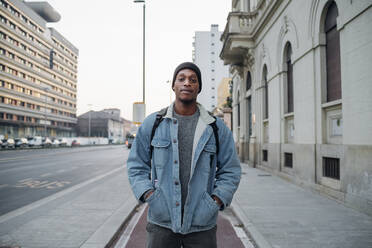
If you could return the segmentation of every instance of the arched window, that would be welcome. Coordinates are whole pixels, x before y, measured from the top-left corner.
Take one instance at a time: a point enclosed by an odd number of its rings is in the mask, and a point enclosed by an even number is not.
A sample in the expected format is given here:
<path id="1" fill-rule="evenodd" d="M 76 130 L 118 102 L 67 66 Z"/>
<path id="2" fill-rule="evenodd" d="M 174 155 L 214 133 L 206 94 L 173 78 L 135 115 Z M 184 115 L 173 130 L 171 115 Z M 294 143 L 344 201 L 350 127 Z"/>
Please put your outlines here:
<path id="1" fill-rule="evenodd" d="M 237 117 L 238 127 L 240 127 L 240 94 L 238 91 L 237 98 L 237 102 L 238 102 L 237 106 L 238 110 Z"/>
<path id="2" fill-rule="evenodd" d="M 263 84 L 264 90 L 263 95 L 264 115 L 264 119 L 268 119 L 269 108 L 268 103 L 268 90 L 267 73 L 267 67 L 265 64 L 263 70 L 263 75 L 262 80 L 263 78 Z"/>
<path id="3" fill-rule="evenodd" d="M 340 37 L 339 33 L 337 29 L 337 23 L 336 19 L 338 15 L 338 10 L 334 1 L 328 6 L 327 14 L 325 20 L 324 29 L 326 36 L 326 60 L 327 82 L 327 102 L 336 100 L 341 99 L 341 76 L 340 53 Z"/>
<path id="4" fill-rule="evenodd" d="M 287 98 L 286 96 L 287 102 L 287 113 L 289 113 L 293 112 L 293 71 L 292 58 L 291 60 L 292 55 L 292 51 L 291 44 L 288 42 L 285 49 L 285 60 L 287 67 Z"/>
<path id="5" fill-rule="evenodd" d="M 247 74 L 246 87 L 246 91 L 247 91 L 251 88 L 252 84 L 251 74 L 249 70 Z"/>

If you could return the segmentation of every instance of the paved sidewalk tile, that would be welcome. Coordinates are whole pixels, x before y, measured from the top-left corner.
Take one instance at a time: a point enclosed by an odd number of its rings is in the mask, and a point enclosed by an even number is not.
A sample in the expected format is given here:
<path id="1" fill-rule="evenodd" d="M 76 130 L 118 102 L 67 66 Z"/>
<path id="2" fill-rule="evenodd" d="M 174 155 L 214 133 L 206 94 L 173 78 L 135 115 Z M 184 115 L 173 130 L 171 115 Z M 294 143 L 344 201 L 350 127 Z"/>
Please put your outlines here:
<path id="1" fill-rule="evenodd" d="M 333 200 L 321 195 L 302 188 L 270 174 L 262 170 L 251 168 L 244 164 L 242 164 L 243 173 L 240 185 L 234 199 L 234 203 L 236 207 L 234 210 L 238 209 L 238 215 L 243 221 L 249 231 L 249 225 L 253 230 L 252 235 L 255 240 L 255 232 L 259 238 L 264 238 L 268 245 L 264 247 L 285 248 L 310 248 L 314 247 L 341 248 L 359 248 L 372 247 L 372 217 L 345 206 Z"/>

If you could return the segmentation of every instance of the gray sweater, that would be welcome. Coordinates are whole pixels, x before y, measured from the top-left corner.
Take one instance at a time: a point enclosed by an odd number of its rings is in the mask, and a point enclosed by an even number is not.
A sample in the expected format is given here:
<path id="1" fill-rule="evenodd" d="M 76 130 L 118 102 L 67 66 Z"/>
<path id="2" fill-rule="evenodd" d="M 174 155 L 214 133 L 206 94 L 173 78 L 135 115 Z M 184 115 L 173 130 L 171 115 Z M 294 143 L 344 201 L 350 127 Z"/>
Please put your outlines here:
<path id="1" fill-rule="evenodd" d="M 179 155 L 179 175 L 181 187 L 181 200 L 182 212 L 183 214 L 184 207 L 188 192 L 188 185 L 190 178 L 192 153 L 193 149 L 193 143 L 195 132 L 196 127 L 199 117 L 200 113 L 198 108 L 197 111 L 192 115 L 188 116 L 178 115 L 173 110 L 173 115 L 178 121 L 178 133 Z"/>

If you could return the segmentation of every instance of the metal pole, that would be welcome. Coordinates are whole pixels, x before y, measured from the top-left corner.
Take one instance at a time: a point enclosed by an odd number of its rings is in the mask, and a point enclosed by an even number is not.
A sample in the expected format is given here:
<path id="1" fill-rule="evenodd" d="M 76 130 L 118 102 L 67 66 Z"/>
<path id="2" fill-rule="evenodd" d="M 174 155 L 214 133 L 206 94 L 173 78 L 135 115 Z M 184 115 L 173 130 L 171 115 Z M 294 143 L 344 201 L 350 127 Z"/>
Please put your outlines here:
<path id="1" fill-rule="evenodd" d="M 91 108 L 92 104 L 88 104 L 89 109 L 88 116 L 88 137 L 92 136 L 91 135 Z"/>
<path id="2" fill-rule="evenodd" d="M 145 105 L 145 2 L 143 5 L 143 102 Z"/>
<path id="3" fill-rule="evenodd" d="M 92 136 L 91 135 L 91 112 L 89 109 L 89 115 L 88 130 L 88 137 Z"/>

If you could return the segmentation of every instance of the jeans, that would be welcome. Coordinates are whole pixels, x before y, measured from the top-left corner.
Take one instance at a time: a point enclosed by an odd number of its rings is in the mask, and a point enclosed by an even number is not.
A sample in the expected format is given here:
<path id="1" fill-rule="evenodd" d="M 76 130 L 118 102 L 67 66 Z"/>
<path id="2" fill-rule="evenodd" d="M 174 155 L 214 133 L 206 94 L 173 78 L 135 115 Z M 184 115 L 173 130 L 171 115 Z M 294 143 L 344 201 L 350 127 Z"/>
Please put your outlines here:
<path id="1" fill-rule="evenodd" d="M 216 226 L 209 230 L 205 231 L 196 232 L 183 235 L 184 234 L 175 233 L 171 230 L 151 223 L 148 223 L 146 227 L 147 233 L 147 237 L 146 248 L 182 248 L 217 248 L 216 234 L 217 226 Z"/>

